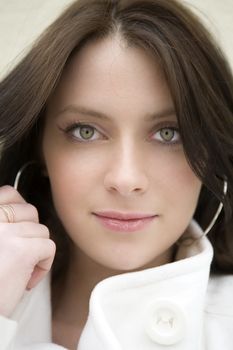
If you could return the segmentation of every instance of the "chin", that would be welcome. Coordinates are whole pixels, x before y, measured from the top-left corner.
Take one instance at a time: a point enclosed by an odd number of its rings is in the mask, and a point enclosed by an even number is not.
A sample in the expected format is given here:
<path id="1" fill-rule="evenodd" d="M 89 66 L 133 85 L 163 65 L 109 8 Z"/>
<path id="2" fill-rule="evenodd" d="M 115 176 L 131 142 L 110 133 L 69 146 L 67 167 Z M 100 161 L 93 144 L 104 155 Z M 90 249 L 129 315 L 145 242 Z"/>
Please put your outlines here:
<path id="1" fill-rule="evenodd" d="M 138 260 L 136 261 L 132 259 L 131 261 L 129 258 L 129 256 L 127 260 L 121 259 L 121 261 L 113 261 L 103 262 L 102 260 L 102 265 L 108 268 L 109 269 L 111 269 L 120 273 L 129 272 L 142 269 L 146 266 L 148 262 L 139 262 Z"/>

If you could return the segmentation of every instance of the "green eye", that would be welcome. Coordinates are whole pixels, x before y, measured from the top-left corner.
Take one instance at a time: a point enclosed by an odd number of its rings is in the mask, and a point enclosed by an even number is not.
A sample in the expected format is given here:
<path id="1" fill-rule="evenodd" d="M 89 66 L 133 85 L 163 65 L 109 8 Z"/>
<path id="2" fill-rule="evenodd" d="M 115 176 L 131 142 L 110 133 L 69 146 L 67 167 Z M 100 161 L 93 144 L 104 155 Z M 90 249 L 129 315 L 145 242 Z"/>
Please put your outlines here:
<path id="1" fill-rule="evenodd" d="M 60 129 L 63 131 L 69 136 L 73 139 L 78 142 L 86 142 L 84 143 L 95 141 L 100 139 L 100 135 L 102 139 L 102 135 L 94 126 L 87 124 L 86 124 L 79 122 L 73 122 L 75 123 L 70 123 L 67 127 Z"/>
<path id="2" fill-rule="evenodd" d="M 93 128 L 90 126 L 80 126 L 80 134 L 83 139 L 88 140 L 94 135 L 94 128 Z"/>
<path id="3" fill-rule="evenodd" d="M 159 141 L 161 144 L 168 145 L 173 145 L 180 144 L 181 142 L 180 134 L 177 126 L 164 126 L 164 127 L 158 128 L 154 135 L 155 135 L 155 140 Z"/>
<path id="4" fill-rule="evenodd" d="M 160 130 L 160 135 L 162 139 L 166 142 L 169 142 L 173 140 L 175 134 L 175 130 L 171 128 L 164 128 Z"/>

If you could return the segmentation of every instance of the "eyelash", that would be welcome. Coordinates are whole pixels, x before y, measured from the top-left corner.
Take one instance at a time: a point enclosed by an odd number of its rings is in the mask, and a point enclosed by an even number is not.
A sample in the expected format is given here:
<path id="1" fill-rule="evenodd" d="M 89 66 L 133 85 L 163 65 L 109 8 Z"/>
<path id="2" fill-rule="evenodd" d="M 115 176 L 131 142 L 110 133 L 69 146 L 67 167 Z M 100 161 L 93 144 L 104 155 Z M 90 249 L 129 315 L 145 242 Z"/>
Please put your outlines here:
<path id="1" fill-rule="evenodd" d="M 84 122 L 72 122 L 67 125 L 63 127 L 59 127 L 59 129 L 67 135 L 71 134 L 71 138 L 75 140 L 76 142 L 85 143 L 89 143 L 94 141 L 96 140 L 80 140 L 76 137 L 72 135 L 72 131 L 79 128 L 84 127 L 89 127 L 98 132 L 99 133 L 101 133 L 96 127 Z M 161 140 L 156 140 L 159 142 L 163 145 L 168 146 L 174 146 L 181 143 L 179 131 L 178 127 L 172 125 L 168 123 L 164 123 L 163 125 L 160 125 L 159 130 L 157 125 L 156 129 L 150 134 L 152 135 L 157 132 L 161 132 L 163 130 L 168 129 L 174 131 L 174 132 L 177 138 L 178 136 L 178 140 L 174 141 L 167 141 L 167 142 L 161 138 Z"/>

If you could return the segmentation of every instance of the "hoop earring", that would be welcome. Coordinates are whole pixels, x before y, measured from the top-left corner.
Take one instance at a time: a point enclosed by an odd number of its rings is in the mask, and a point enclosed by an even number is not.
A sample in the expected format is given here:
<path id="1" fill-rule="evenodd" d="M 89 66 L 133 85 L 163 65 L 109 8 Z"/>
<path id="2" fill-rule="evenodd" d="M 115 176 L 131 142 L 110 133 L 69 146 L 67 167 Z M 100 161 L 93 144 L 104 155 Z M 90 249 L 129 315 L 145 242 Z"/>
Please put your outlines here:
<path id="1" fill-rule="evenodd" d="M 191 236 L 182 237 L 176 241 L 176 245 L 181 246 L 190 246 L 195 241 L 197 241 L 203 237 L 207 235 L 214 225 L 219 216 L 221 212 L 223 207 L 223 203 L 221 201 L 220 203 L 213 218 L 207 228 L 206 228 L 201 236 L 197 238 L 189 237 Z M 223 187 L 223 194 L 225 197 L 227 193 L 228 185 L 227 180 L 224 180 Z"/>
<path id="2" fill-rule="evenodd" d="M 30 161 L 26 163 L 19 169 L 19 171 L 17 173 L 15 178 L 13 187 L 17 190 L 18 190 L 19 181 L 23 171 L 30 165 L 33 164 L 38 164 L 38 162 L 36 161 Z"/>
<path id="3" fill-rule="evenodd" d="M 206 236 L 212 228 L 213 227 L 221 212 L 223 207 L 223 203 L 221 201 L 214 216 L 212 220 L 208 226 L 204 231 L 203 237 L 204 236 Z M 227 193 L 228 185 L 227 180 L 224 180 L 223 191 L 223 193 L 224 197 L 225 197 Z"/>

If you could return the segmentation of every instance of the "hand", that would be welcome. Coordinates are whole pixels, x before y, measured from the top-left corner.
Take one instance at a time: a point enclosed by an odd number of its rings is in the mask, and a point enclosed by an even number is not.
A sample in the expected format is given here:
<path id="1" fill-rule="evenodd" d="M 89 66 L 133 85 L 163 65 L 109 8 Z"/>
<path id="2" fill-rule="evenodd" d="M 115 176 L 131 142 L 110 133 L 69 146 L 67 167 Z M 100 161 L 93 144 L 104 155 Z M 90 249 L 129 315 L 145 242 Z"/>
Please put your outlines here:
<path id="1" fill-rule="evenodd" d="M 16 189 L 10 186 L 2 186 L 0 189 L 0 315 L 7 317 L 10 316 L 21 299 L 25 290 L 29 290 L 36 286 L 41 281 L 51 268 L 54 259 L 56 248 L 55 244 L 50 238 L 49 230 L 46 226 L 39 223 L 38 212 L 34 206 L 26 202 Z M 1 209 L 1 205 L 10 205 L 14 213 L 14 223 L 9 223 L 3 209 Z"/>

